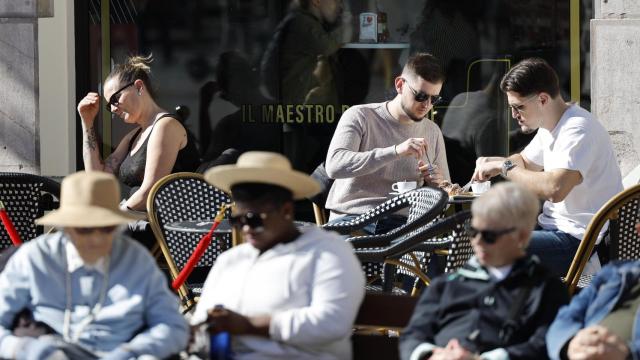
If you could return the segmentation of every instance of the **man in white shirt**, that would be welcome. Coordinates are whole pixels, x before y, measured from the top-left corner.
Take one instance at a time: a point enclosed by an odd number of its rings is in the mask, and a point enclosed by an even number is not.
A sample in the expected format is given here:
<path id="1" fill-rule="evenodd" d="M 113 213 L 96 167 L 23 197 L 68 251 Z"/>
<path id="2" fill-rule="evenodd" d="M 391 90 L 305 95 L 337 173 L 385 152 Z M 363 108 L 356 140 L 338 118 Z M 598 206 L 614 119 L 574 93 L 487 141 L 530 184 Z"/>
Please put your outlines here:
<path id="1" fill-rule="evenodd" d="M 338 236 L 315 227 L 297 229 L 293 222 L 294 199 L 304 198 L 319 192 L 319 185 L 308 175 L 291 169 L 289 161 L 282 155 L 265 152 L 247 152 L 238 159 L 237 165 L 218 166 L 205 173 L 205 179 L 215 186 L 231 194 L 235 203 L 234 215 L 229 219 L 233 226 L 242 231 L 244 243 L 221 254 L 208 276 L 191 322 L 195 325 L 206 324 L 212 333 L 227 332 L 232 335 L 232 347 L 235 359 L 351 359 L 350 337 L 354 320 L 364 295 L 364 275 L 350 245 Z"/>
<path id="2" fill-rule="evenodd" d="M 592 114 L 575 104 L 565 103 L 560 93 L 558 77 L 554 70 L 542 59 L 532 58 L 524 60 L 512 68 L 502 79 L 501 88 L 507 95 L 512 114 L 524 132 L 539 131 L 531 142 L 522 152 L 506 158 L 496 157 L 482 157 L 477 160 L 474 179 L 478 181 L 484 181 L 500 174 L 506 178 L 524 185 L 545 201 L 542 213 L 538 218 L 539 229 L 534 231 L 528 250 L 530 254 L 536 254 L 553 273 L 560 276 L 566 273 L 590 220 L 604 203 L 623 189 L 620 172 L 608 133 Z"/>

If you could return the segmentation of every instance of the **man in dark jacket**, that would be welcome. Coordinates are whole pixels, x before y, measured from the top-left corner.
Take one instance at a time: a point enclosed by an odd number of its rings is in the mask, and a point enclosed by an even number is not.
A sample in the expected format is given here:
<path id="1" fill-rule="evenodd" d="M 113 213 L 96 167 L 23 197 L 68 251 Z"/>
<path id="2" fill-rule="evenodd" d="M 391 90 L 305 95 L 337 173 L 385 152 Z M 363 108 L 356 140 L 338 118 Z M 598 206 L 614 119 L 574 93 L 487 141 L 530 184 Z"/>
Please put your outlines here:
<path id="1" fill-rule="evenodd" d="M 411 320 L 400 339 L 401 359 L 455 360 L 460 359 L 546 359 L 545 335 L 560 306 L 568 302 L 568 292 L 559 279 L 550 276 L 535 256 L 527 256 L 525 250 L 535 223 L 539 207 L 537 198 L 529 191 L 514 183 L 502 183 L 495 186 L 472 204 L 473 219 L 469 228 L 475 255 L 464 267 L 456 272 L 436 278 L 419 301 Z"/>

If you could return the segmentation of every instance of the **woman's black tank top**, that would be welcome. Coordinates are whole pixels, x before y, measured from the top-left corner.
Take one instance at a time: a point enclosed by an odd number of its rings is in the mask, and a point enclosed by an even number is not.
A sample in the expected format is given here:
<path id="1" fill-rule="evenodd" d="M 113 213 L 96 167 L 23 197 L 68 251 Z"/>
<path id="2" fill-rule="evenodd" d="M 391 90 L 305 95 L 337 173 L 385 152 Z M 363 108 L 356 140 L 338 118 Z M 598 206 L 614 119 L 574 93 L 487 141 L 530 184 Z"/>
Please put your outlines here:
<path id="1" fill-rule="evenodd" d="M 135 154 L 131 155 L 131 151 L 134 141 L 140 133 L 142 129 L 138 129 L 130 141 L 127 150 L 127 155 L 121 164 L 119 170 L 118 177 L 120 181 L 130 187 L 136 187 L 141 185 L 143 180 L 146 162 L 147 148 L 148 142 L 154 127 L 157 121 L 165 117 L 177 118 L 176 114 L 164 114 L 154 121 L 151 131 L 140 148 Z M 175 163 L 170 173 L 182 172 L 184 171 L 191 172 L 196 170 L 200 163 L 199 154 L 193 138 L 187 130 L 187 144 L 183 149 L 179 150 Z"/>

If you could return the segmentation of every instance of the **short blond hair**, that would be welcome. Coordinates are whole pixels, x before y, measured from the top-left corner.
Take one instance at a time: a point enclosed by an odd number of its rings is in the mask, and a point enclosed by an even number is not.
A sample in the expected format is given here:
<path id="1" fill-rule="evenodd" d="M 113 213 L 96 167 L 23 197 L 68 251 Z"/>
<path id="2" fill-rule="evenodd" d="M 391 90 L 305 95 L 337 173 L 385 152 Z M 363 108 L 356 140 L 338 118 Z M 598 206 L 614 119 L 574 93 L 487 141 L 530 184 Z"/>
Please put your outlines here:
<path id="1" fill-rule="evenodd" d="M 522 186 L 512 182 L 503 182 L 497 184 L 473 202 L 471 208 L 472 216 L 481 218 L 484 220 L 495 223 L 502 223 L 507 227 L 513 226 L 520 229 L 533 230 L 536 224 L 540 206 L 539 200 L 531 191 Z"/>

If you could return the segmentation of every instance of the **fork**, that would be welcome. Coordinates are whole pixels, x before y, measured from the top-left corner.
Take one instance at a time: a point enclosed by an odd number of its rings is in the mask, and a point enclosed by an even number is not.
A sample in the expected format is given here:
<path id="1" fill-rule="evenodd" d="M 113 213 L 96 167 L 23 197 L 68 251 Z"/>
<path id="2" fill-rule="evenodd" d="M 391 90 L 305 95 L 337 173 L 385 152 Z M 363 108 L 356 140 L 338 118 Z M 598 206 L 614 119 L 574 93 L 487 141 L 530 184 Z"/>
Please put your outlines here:
<path id="1" fill-rule="evenodd" d="M 428 170 L 430 174 L 433 172 L 433 166 L 428 155 L 428 153 L 429 152 L 425 151 L 425 154 L 428 166 Z"/>

